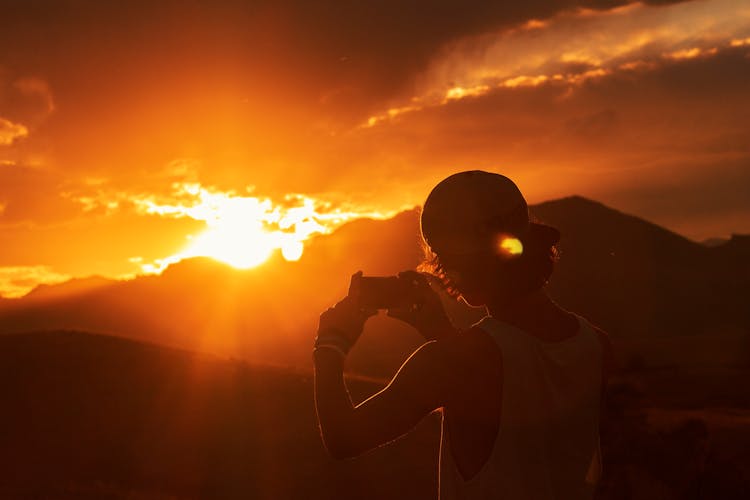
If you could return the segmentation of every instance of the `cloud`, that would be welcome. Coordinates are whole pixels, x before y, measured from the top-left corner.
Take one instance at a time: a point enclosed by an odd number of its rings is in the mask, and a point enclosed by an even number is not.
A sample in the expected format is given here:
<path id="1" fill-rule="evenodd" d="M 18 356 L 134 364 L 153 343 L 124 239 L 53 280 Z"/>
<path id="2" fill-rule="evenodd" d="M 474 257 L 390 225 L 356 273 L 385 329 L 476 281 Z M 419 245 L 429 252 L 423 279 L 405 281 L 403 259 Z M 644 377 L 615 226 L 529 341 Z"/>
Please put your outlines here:
<path id="1" fill-rule="evenodd" d="M 12 121 L 0 117 L 0 146 L 10 146 L 16 141 L 21 138 L 27 137 L 29 132 L 27 127 L 22 124 L 12 122 Z"/>
<path id="2" fill-rule="evenodd" d="M 273 200 L 274 206 L 296 207 L 283 195 L 296 192 L 345 210 L 388 212 L 421 202 L 435 182 L 458 169 L 481 168 L 510 173 L 534 202 L 576 192 L 678 227 L 676 212 L 663 204 L 645 202 L 651 195 L 695 200 L 690 214 L 706 213 L 698 232 L 711 234 L 743 229 L 740 216 L 730 219 L 727 213 L 750 213 L 739 197 L 730 205 L 715 204 L 717 188 L 711 196 L 700 191 L 701 179 L 712 177 L 726 189 L 745 180 L 734 166 L 747 153 L 750 66 L 746 3 L 721 0 L 679 3 L 577 0 L 516 2 L 448 1 L 312 2 L 297 0 L 209 3 L 170 0 L 129 5 L 87 1 L 83 18 L 66 3 L 50 2 L 42 10 L 21 5 L 0 19 L 0 46 L 6 47 L 0 103 L 5 120 L 28 127 L 29 137 L 0 150 L 0 236 L 4 243 L 0 265 L 15 265 L 27 254 L 68 274 L 91 268 L 106 274 L 136 270 L 126 259 L 139 254 L 145 263 L 175 253 L 185 245 L 185 236 L 205 229 L 205 221 L 183 216 L 195 199 L 175 189 L 196 184 L 212 193 Z M 665 169 L 678 178 L 681 163 L 692 181 L 677 187 L 659 173 Z"/>
<path id="3" fill-rule="evenodd" d="M 639 64 L 625 69 L 619 68 L 571 87 L 566 81 L 556 80 L 520 87 L 501 87 L 482 95 L 459 99 L 405 114 L 374 127 L 359 129 L 337 153 L 344 158 L 363 158 L 360 174 L 377 165 L 389 193 L 408 188 L 422 197 L 443 176 L 460 169 L 479 168 L 502 172 L 516 179 L 532 202 L 576 194 L 588 196 L 657 222 L 695 238 L 750 230 L 750 197 L 734 195 L 737 186 L 748 184 L 741 170 L 750 156 L 750 124 L 745 117 L 750 115 L 750 96 L 745 85 L 750 79 L 750 60 L 747 47 L 731 43 L 704 57 L 651 59 L 652 64 Z M 681 202 L 673 200 L 690 200 L 690 217 L 680 220 L 677 213 Z M 665 203 L 646 202 L 643 191 L 661 197 Z M 716 202 L 723 188 L 732 204 Z M 373 144 L 377 145 L 378 154 L 372 162 Z M 422 178 L 421 185 L 412 187 L 413 180 Z M 701 189 L 702 184 L 713 186 L 710 191 Z"/>
<path id="4" fill-rule="evenodd" d="M 44 80 L 37 78 L 21 78 L 10 84 L 6 81 L 7 71 L 0 65 L 0 107 L 3 111 L 4 116 L 0 116 L 0 145 L 3 155 L 0 159 L 0 167 L 16 162 L 23 156 L 21 143 L 23 139 L 31 139 L 23 141 L 25 147 L 34 140 L 29 137 L 54 109 L 54 102 L 48 85 Z M 27 164 L 40 162 L 38 157 L 24 162 Z"/>
<path id="5" fill-rule="evenodd" d="M 33 132 L 48 118 L 55 108 L 54 99 L 49 84 L 43 79 L 36 77 L 22 77 L 13 79 L 14 72 L 10 69 L 0 66 L 0 108 L 4 114 L 0 119 L 0 145 L 10 146 L 18 139 L 27 137 Z"/>
<path id="6" fill-rule="evenodd" d="M 81 96 L 105 89 L 111 103 L 125 97 L 143 97 L 143 66 L 148 66 L 149 86 L 170 97 L 177 84 L 187 85 L 199 77 L 203 86 L 225 88 L 229 79 L 241 79 L 239 100 L 245 100 L 254 106 L 281 90 L 289 102 L 326 113 L 340 121 L 363 118 L 373 108 L 412 89 L 413 77 L 425 68 L 446 45 L 465 38 L 521 26 L 534 26 L 557 14 L 574 8 L 603 9 L 629 4 L 631 0 L 529 0 L 521 2 L 489 2 L 485 0 L 467 0 L 458 5 L 454 1 L 436 0 L 357 2 L 334 0 L 321 3 L 304 0 L 263 0 L 255 2 L 191 2 L 190 7 L 177 0 L 128 4 L 83 0 L 73 9 L 67 2 L 42 2 L 43 10 L 22 2 L 0 19 L 0 43 L 23 74 L 36 74 L 42 66 L 46 80 L 56 83 L 56 92 Z M 42 86 L 30 85 L 41 96 Z M 57 95 L 52 105 L 67 98 Z"/>
<path id="7" fill-rule="evenodd" d="M 597 11 L 581 8 L 561 12 L 543 22 L 528 23 L 516 29 L 506 29 L 457 40 L 442 51 L 419 78 L 419 91 L 405 104 L 397 106 L 370 117 L 365 123 L 369 126 L 431 106 L 444 105 L 459 99 L 471 99 L 502 88 L 517 88 L 559 82 L 576 85 L 592 78 L 603 77 L 615 71 L 632 69 L 640 65 L 661 64 L 665 59 L 680 60 L 714 56 L 721 48 L 742 46 L 746 35 L 750 34 L 750 8 L 739 6 L 735 0 L 713 0 L 704 2 L 689 2 L 659 8 L 640 4 L 630 4 L 608 10 Z"/>
<path id="8" fill-rule="evenodd" d="M 9 298 L 17 298 L 26 294 L 32 290 L 37 286 L 43 284 L 53 284 L 63 282 L 68 280 L 72 277 L 70 276 L 56 272 L 48 266 L 15 266 L 13 267 L 0 267 L 0 297 Z"/>
<path id="9" fill-rule="evenodd" d="M 34 99 L 38 99 L 42 102 L 44 110 L 47 114 L 52 113 L 55 109 L 55 104 L 52 92 L 48 83 L 43 79 L 36 77 L 23 77 L 16 80 L 13 85 L 23 96 Z"/>

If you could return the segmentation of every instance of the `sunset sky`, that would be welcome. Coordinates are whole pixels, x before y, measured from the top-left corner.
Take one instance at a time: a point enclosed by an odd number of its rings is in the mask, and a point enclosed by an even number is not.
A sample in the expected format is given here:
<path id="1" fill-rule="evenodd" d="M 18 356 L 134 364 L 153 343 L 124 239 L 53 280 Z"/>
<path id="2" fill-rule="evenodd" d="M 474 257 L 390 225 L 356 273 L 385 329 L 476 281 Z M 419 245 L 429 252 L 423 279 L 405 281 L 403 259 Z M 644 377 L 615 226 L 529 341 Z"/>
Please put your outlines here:
<path id="1" fill-rule="evenodd" d="M 645 218 L 695 240 L 750 232 L 750 3 L 746 0 L 703 0 L 646 3 L 532 0 L 523 2 L 282 1 L 0 1 L 0 249 L 0 296 L 18 296 L 37 284 L 96 274 L 116 278 L 156 270 L 181 257 L 210 253 L 242 268 L 255 265 L 280 248 L 288 259 L 299 258 L 304 239 L 359 217 L 386 217 L 421 203 L 436 182 L 454 171 L 479 168 L 503 173 L 515 179 L 531 204 L 576 193 Z"/>

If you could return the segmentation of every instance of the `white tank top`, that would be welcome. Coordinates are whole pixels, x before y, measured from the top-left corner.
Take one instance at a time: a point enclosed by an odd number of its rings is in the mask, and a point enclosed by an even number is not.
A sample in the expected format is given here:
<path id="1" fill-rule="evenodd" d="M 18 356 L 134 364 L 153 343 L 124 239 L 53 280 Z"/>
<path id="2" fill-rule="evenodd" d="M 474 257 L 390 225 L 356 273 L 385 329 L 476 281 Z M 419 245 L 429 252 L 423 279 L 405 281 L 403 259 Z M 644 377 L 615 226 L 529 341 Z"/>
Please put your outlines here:
<path id="1" fill-rule="evenodd" d="M 545 342 L 517 328 L 488 316 L 475 325 L 489 333 L 502 351 L 503 368 L 502 405 L 499 430 L 491 455 L 478 474 L 464 482 L 454 463 L 444 417 L 443 424 L 440 464 L 440 500 L 504 499 L 509 500 L 575 500 L 592 498 L 600 472 L 599 435 L 599 413 L 600 409 L 602 346 L 592 326 L 580 316 L 578 334 L 558 342 Z"/>

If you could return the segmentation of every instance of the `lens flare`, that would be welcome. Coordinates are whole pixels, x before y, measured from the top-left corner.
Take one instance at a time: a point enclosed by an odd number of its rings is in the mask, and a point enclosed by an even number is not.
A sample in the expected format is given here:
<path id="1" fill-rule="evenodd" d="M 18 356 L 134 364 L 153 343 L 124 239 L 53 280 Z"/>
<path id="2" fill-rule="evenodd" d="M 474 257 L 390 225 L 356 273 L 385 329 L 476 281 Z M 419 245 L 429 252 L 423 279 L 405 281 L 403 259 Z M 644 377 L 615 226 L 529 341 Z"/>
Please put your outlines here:
<path id="1" fill-rule="evenodd" d="M 517 238 L 509 235 L 500 235 L 498 239 L 498 251 L 503 255 L 510 257 L 517 257 L 523 254 L 523 245 L 521 241 Z"/>

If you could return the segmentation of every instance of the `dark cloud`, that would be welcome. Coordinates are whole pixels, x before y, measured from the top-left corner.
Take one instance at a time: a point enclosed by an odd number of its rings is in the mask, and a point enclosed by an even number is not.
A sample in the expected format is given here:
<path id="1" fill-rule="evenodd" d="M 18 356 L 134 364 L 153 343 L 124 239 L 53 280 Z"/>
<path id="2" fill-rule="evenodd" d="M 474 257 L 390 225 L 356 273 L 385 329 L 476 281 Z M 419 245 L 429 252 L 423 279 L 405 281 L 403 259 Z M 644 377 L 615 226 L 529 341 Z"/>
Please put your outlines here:
<path id="1" fill-rule="evenodd" d="M 411 143 L 414 135 L 420 135 L 435 150 L 451 150 L 459 154 L 471 144 L 482 143 L 501 150 L 525 140 L 533 145 L 545 141 L 557 142 L 573 134 L 587 140 L 591 134 L 606 136 L 623 148 L 653 149 L 674 148 L 685 151 L 695 147 L 702 149 L 715 140 L 720 141 L 722 150 L 731 145 L 742 146 L 742 138 L 750 127 L 745 119 L 750 108 L 750 95 L 746 91 L 746 82 L 750 80 L 750 60 L 746 55 L 747 49 L 726 48 L 712 57 L 682 61 L 664 61 L 659 65 L 636 71 L 624 70 L 573 85 L 565 81 L 554 81 L 521 88 L 499 88 L 483 96 L 426 108 L 421 111 L 406 115 L 366 133 L 374 139 L 403 133 L 410 137 L 405 143 Z M 593 148 L 602 144 L 590 143 Z"/>
<path id="2" fill-rule="evenodd" d="M 58 166 L 76 173 L 116 177 L 160 167 L 179 157 L 203 158 L 207 174 L 226 184 L 259 176 L 258 184 L 277 176 L 288 183 L 291 176 L 278 173 L 291 170 L 298 190 L 320 179 L 310 168 L 320 168 L 316 155 L 321 147 L 339 147 L 329 136 L 344 133 L 391 103 L 411 96 L 423 70 L 446 46 L 457 40 L 518 26 L 533 18 L 547 18 L 564 10 L 579 7 L 604 9 L 628 2 L 582 0 L 509 2 L 396 2 L 223 1 L 107 2 L 71 0 L 43 2 L 6 1 L 0 23 L 0 44 L 8 49 L 0 58 L 9 85 L 32 78 L 45 83 L 54 100 L 44 100 L 40 91 L 22 96 L 8 94 L 1 107 L 55 106 L 55 114 L 29 135 L 25 152 L 53 157 Z M 12 158 L 25 162 L 24 153 Z"/>
<path id="3" fill-rule="evenodd" d="M 426 0 L 406 2 L 395 0 L 372 2 L 286 0 L 278 1 L 222 1 L 107 2 L 72 0 L 43 2 L 5 1 L 0 26 L 0 43 L 7 48 L 0 64 L 32 74 L 48 75 L 64 93 L 97 92 L 101 86 L 117 88 L 123 80 L 137 86 L 144 79 L 157 92 L 165 80 L 188 76 L 194 68 L 200 68 L 205 85 L 215 88 L 231 77 L 251 90 L 284 87 L 303 99 L 338 104 L 355 104 L 359 108 L 373 105 L 401 91 L 444 45 L 459 38 L 518 25 L 530 19 L 547 18 L 563 10 L 577 8 L 605 9 L 630 3 L 622 0 L 531 0 L 523 2 L 488 2 L 481 0 L 457 2 Z"/>

